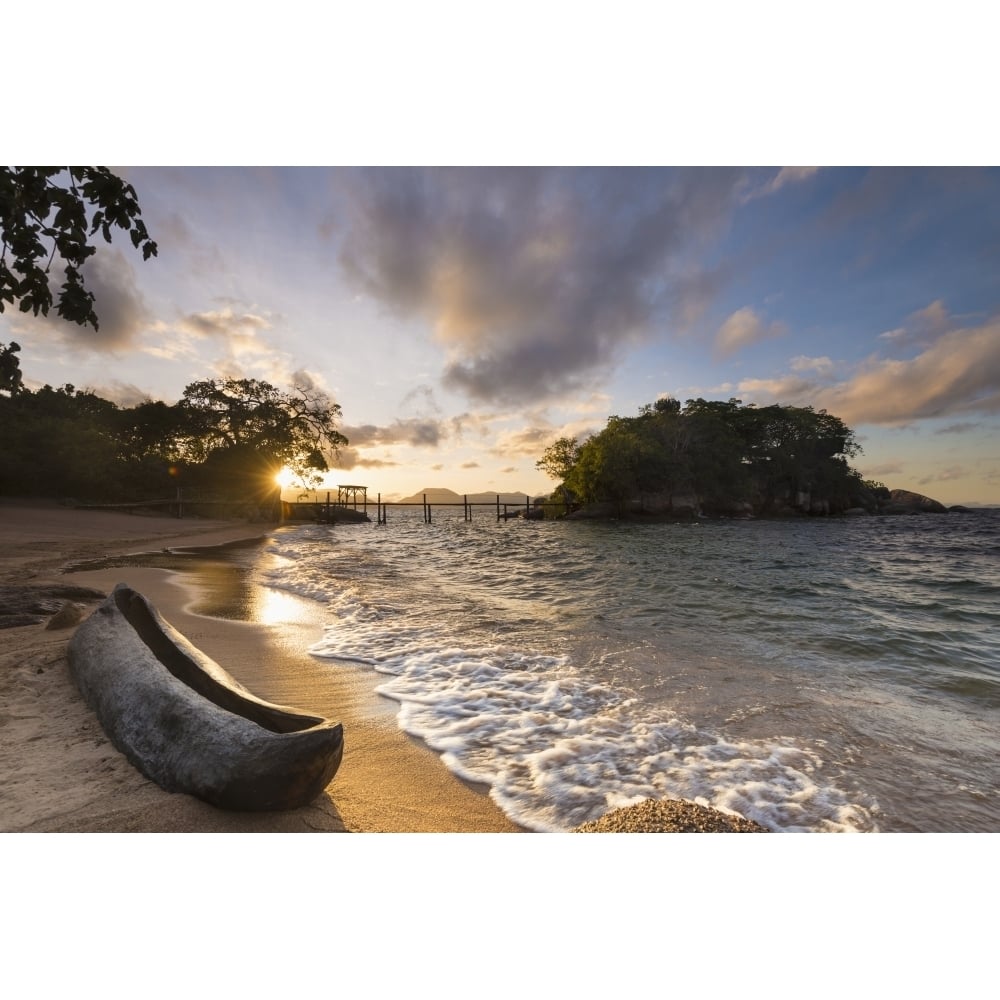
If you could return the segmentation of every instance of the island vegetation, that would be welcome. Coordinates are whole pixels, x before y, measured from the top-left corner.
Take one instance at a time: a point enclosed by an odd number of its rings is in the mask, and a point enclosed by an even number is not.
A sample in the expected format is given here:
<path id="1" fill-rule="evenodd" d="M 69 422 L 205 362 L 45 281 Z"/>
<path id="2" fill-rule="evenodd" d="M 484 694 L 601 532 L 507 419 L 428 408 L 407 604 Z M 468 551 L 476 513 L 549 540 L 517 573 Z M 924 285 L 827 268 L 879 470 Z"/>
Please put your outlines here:
<path id="1" fill-rule="evenodd" d="M 561 484 L 548 501 L 553 513 L 560 509 L 581 516 L 663 515 L 670 516 L 761 516 L 797 513 L 824 514 L 876 509 L 891 493 L 882 483 L 865 482 L 848 462 L 862 451 L 853 432 L 837 416 L 809 407 L 775 405 L 760 407 L 732 398 L 727 401 L 689 400 L 684 404 L 669 396 L 643 406 L 635 417 L 610 416 L 604 429 L 583 441 L 562 437 L 548 448 L 536 465 Z"/>

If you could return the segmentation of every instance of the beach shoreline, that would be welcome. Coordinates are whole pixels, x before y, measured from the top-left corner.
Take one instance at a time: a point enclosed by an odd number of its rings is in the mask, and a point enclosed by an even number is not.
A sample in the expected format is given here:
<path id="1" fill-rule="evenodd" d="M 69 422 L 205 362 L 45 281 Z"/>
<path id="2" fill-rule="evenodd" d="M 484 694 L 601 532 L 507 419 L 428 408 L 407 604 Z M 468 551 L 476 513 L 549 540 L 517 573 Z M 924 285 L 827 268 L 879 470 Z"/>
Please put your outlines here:
<path id="1" fill-rule="evenodd" d="M 327 622 L 322 604 L 256 583 L 254 569 L 273 566 L 267 540 L 292 526 L 79 509 L 44 501 L 0 501 L 0 690 L 0 833 L 153 833 L 336 832 L 379 833 L 526 832 L 493 803 L 486 785 L 471 783 L 449 771 L 435 750 L 397 725 L 398 704 L 376 690 L 384 678 L 360 664 L 310 656 L 308 650 L 322 635 Z M 342 722 L 345 729 L 343 763 L 325 791 L 306 807 L 279 812 L 240 812 L 219 809 L 186 794 L 166 792 L 144 777 L 111 743 L 68 672 L 67 647 L 75 627 L 121 581 L 139 591 L 186 637 L 259 697 Z M 699 828 L 701 807 L 677 802 L 651 810 L 646 802 L 615 813 L 586 832 L 684 832 Z M 12 607 L 34 611 L 34 623 L 10 626 Z M 720 812 L 711 822 L 715 830 L 736 830 L 739 824 Z"/>
<path id="2" fill-rule="evenodd" d="M 452 776 L 433 750 L 397 729 L 394 703 L 376 693 L 377 675 L 356 665 L 320 663 L 305 651 L 321 634 L 321 607 L 283 594 L 277 605 L 251 611 L 251 622 L 208 617 L 193 611 L 203 597 L 198 576 L 213 547 L 255 539 L 265 540 L 275 526 L 240 522 L 178 519 L 6 501 L 0 505 L 0 585 L 26 589 L 68 584 L 106 593 L 123 580 L 144 594 L 174 626 L 258 696 L 328 716 L 345 724 L 345 752 L 342 766 L 325 792 L 307 807 L 280 813 L 241 813 L 217 809 L 187 795 L 167 793 L 148 781 L 110 744 L 70 677 L 65 649 L 74 628 L 49 629 L 42 623 L 4 629 L 0 666 L 0 733 L 0 832 L 520 832 L 480 788 Z M 112 556 L 196 549 L 189 573 L 137 565 L 90 568 Z M 75 602 L 86 615 L 99 603 L 96 597 Z M 89 568 L 67 574 L 64 569 L 81 563 Z"/>

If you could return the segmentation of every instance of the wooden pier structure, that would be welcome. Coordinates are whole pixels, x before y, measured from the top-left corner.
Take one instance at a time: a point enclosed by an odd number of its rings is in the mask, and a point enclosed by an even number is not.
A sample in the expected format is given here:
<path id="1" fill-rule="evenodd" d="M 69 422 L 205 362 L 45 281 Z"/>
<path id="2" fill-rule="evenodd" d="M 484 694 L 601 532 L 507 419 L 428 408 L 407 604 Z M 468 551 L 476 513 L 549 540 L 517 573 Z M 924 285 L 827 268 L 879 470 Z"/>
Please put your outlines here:
<path id="1" fill-rule="evenodd" d="M 461 502 L 453 501 L 429 502 L 425 493 L 421 502 L 414 501 L 402 502 L 382 502 L 380 492 L 377 499 L 377 524 L 387 525 L 387 508 L 421 507 L 424 524 L 433 522 L 433 507 L 463 508 L 463 521 L 473 521 L 473 508 L 495 508 L 497 522 L 505 521 L 511 518 L 531 518 L 535 516 L 532 512 L 530 497 L 526 496 L 524 505 L 502 503 L 498 493 L 495 501 L 469 501 L 467 493 Z"/>
<path id="2" fill-rule="evenodd" d="M 388 508 L 421 507 L 423 523 L 432 523 L 434 508 L 462 508 L 464 521 L 472 521 L 474 508 L 487 508 L 495 512 L 497 522 L 504 521 L 514 518 L 536 519 L 541 516 L 541 508 L 533 508 L 531 498 L 526 494 L 524 504 L 503 502 L 499 493 L 493 501 L 469 500 L 467 493 L 461 501 L 428 501 L 426 492 L 420 501 L 383 501 L 379 492 L 375 502 L 376 523 L 383 526 L 388 523 Z M 351 485 L 338 485 L 336 502 L 332 498 L 332 491 L 326 491 L 326 502 L 318 501 L 311 504 L 299 504 L 294 506 L 311 509 L 315 520 L 325 523 L 369 521 L 367 486 Z"/>
<path id="3" fill-rule="evenodd" d="M 338 498 L 337 502 L 339 506 L 346 507 L 353 502 L 353 509 L 357 510 L 357 506 L 358 496 L 360 495 L 362 499 L 363 510 L 367 508 L 367 486 L 355 485 L 338 485 Z"/>

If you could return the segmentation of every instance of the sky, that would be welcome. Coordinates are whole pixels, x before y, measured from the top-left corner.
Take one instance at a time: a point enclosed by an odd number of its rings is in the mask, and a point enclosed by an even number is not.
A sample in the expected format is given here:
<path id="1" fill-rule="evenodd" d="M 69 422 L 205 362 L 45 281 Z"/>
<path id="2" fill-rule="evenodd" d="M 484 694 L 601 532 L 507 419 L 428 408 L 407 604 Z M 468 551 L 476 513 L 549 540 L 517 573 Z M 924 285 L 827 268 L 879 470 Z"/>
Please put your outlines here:
<path id="1" fill-rule="evenodd" d="M 100 318 L 100 331 L 8 310 L 0 316 L 0 342 L 18 341 L 28 386 L 73 384 L 129 406 L 149 397 L 173 402 L 196 379 L 229 376 L 263 379 L 283 388 L 301 380 L 327 392 L 342 409 L 341 430 L 349 439 L 327 481 L 367 484 L 369 493 L 398 498 L 428 487 L 541 494 L 555 486 L 534 464 L 556 438 L 597 432 L 612 414 L 628 416 L 663 395 L 813 407 L 835 414 L 853 428 L 864 451 L 854 463 L 864 477 L 929 495 L 947 504 L 1000 502 L 1000 171 L 992 168 L 829 168 L 788 166 L 697 168 L 441 168 L 113 167 L 134 186 L 159 256 L 144 262 L 124 238 L 100 245 L 84 272 Z"/>

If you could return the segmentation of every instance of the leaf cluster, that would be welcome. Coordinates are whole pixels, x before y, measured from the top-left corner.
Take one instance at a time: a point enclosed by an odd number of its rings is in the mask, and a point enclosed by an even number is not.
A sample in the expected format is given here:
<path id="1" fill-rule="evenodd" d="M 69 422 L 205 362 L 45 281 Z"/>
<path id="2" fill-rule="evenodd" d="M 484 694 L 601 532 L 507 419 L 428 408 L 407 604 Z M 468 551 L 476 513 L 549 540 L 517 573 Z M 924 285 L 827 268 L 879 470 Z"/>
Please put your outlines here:
<path id="1" fill-rule="evenodd" d="M 99 230 L 105 241 L 111 243 L 114 228 L 127 232 L 134 248 L 141 250 L 144 261 L 157 254 L 157 245 L 148 235 L 134 188 L 105 167 L 48 167 L 0 167 L 0 313 L 7 304 L 16 304 L 22 312 L 46 315 L 55 303 L 58 315 L 69 321 L 99 329 L 93 294 L 85 286 L 82 267 L 97 250 L 89 241 Z M 64 278 L 57 296 L 53 296 L 49 275 L 58 256 Z"/>
<path id="2" fill-rule="evenodd" d="M 13 396 L 23 389 L 22 375 L 19 360 L 16 355 L 21 349 L 19 344 L 13 341 L 8 345 L 0 345 L 0 392 L 5 392 Z"/>

